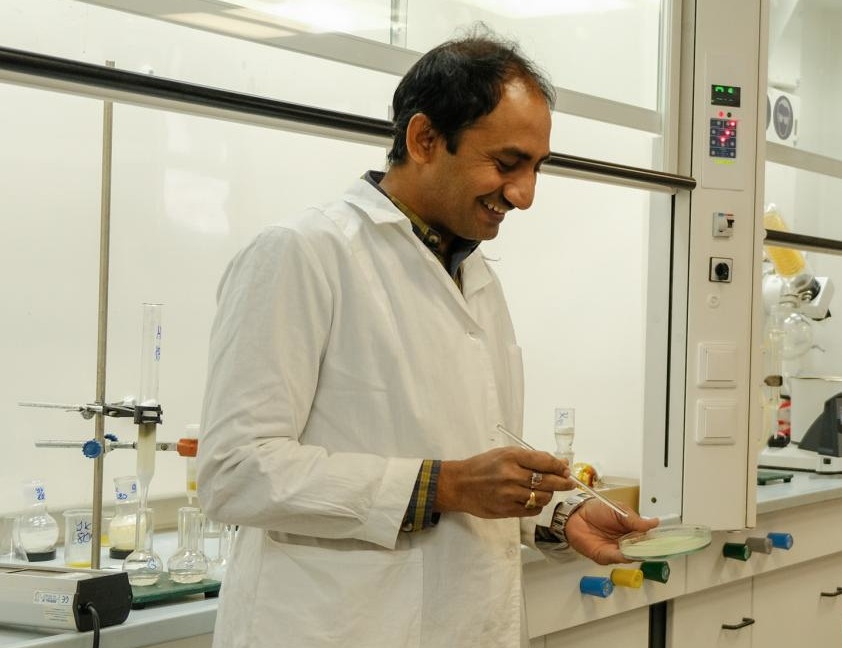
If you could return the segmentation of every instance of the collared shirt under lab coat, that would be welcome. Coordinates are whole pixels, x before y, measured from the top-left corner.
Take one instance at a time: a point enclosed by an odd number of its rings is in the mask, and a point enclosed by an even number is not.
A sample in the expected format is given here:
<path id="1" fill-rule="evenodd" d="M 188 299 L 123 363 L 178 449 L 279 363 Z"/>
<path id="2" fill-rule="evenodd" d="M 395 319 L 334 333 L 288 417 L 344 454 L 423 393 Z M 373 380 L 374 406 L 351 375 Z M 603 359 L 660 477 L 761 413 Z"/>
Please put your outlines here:
<path id="1" fill-rule="evenodd" d="M 438 261 L 413 233 L 409 221 L 387 198 L 361 179 L 337 202 L 299 214 L 267 229 L 232 261 L 220 286 L 218 311 L 212 334 L 199 457 L 199 497 L 208 517 L 241 525 L 222 593 L 215 635 L 215 647 L 374 648 L 513 648 L 522 642 L 520 526 L 517 519 L 487 520 L 460 513 L 443 514 L 437 527 L 412 534 L 398 531 L 423 458 L 461 459 L 507 444 L 496 430 L 497 423 L 519 432 L 522 419 L 522 362 L 499 282 L 478 249 L 464 262 L 463 295 Z M 521 520 L 526 539 L 533 537 L 535 518 Z"/>

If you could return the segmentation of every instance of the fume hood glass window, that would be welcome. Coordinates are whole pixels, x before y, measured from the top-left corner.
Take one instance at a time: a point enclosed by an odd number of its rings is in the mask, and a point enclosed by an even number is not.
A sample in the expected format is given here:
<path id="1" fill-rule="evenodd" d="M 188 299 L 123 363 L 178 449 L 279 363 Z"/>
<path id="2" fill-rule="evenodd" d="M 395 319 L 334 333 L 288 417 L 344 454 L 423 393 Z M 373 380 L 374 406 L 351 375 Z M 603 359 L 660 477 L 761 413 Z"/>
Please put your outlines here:
<path id="1" fill-rule="evenodd" d="M 550 75 L 555 85 L 583 93 L 655 110 L 657 106 L 661 0 L 430 0 L 238 0 L 233 3 L 254 12 L 266 15 L 293 33 L 323 33 L 338 32 L 425 52 L 479 20 L 501 34 L 518 38 L 531 56 L 540 62 Z"/>
<path id="2" fill-rule="evenodd" d="M 549 73 L 554 85 L 581 93 L 654 110 L 657 109 L 661 6 L 660 0 L 408 0 L 406 47 L 423 52 L 454 35 L 454 26 L 483 22 L 500 33 L 517 37 L 528 53 Z"/>
<path id="3" fill-rule="evenodd" d="M 779 0 L 770 2 L 767 123 L 767 151 L 764 218 L 766 229 L 785 229 L 796 234 L 828 239 L 827 252 L 766 247 L 762 287 L 766 318 L 764 341 L 766 373 L 782 375 L 780 388 L 767 388 L 767 438 L 772 440 L 770 447 L 764 447 L 759 460 L 761 466 L 817 470 L 815 447 L 805 434 L 822 411 L 826 399 L 842 391 L 842 305 L 838 304 L 842 280 L 842 258 L 831 248 L 842 240 L 842 224 L 837 216 L 842 199 L 842 78 L 839 73 L 839 62 L 842 58 L 842 4 L 828 0 Z"/>
<path id="4" fill-rule="evenodd" d="M 767 405 L 765 443 L 759 459 L 760 466 L 816 470 L 815 448 L 806 451 L 799 445 L 808 429 L 822 411 L 824 400 L 842 391 L 842 305 L 839 300 L 842 293 L 842 256 L 830 252 L 808 251 L 777 247 L 770 243 L 765 248 L 762 279 L 762 291 L 765 321 L 764 336 L 764 375 L 781 375 L 781 388 L 766 387 Z M 783 228 L 796 233 L 842 242 L 842 224 L 835 216 L 842 197 L 842 179 L 778 164 L 766 162 L 765 226 L 769 229 Z"/>
<path id="5" fill-rule="evenodd" d="M 179 2 L 156 3 L 82 2 L 75 0 L 41 0 L 36 3 L 0 3 L 0 42 L 6 47 L 98 65 L 113 61 L 117 69 L 283 101 L 386 120 L 397 77 L 392 74 L 259 43 L 272 32 L 256 32 L 256 24 L 242 19 L 218 23 L 208 17 L 200 18 L 179 10 Z M 111 8 L 125 5 L 138 11 L 117 11 Z M 253 32 L 239 30 L 240 25 L 253 26 Z M 162 6 L 169 10 L 159 14 L 152 10 Z"/>
<path id="6" fill-rule="evenodd" d="M 651 132 L 624 127 L 614 124 L 587 119 L 554 111 L 552 116 L 551 151 L 582 157 L 601 160 L 609 160 L 616 163 L 643 168 L 657 168 L 662 140 L 659 135 Z"/>
<path id="7" fill-rule="evenodd" d="M 770 19 L 768 77 L 767 142 L 830 158 L 842 161 L 842 76 L 839 72 L 842 59 L 842 3 L 830 0 L 779 0 L 771 2 Z M 787 152 L 770 151 L 770 158 L 778 158 Z"/>

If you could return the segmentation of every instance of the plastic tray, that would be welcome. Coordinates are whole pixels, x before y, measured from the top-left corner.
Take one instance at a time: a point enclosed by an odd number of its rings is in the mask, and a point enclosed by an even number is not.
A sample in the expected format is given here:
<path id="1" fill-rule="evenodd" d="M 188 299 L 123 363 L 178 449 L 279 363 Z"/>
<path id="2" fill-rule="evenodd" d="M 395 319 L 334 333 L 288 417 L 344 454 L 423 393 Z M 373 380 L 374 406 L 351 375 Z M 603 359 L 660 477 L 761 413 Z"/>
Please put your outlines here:
<path id="1" fill-rule="evenodd" d="M 633 532 L 622 537 L 619 541 L 619 548 L 623 556 L 630 560 L 663 560 L 694 553 L 703 549 L 711 543 L 711 532 L 708 527 L 698 526 L 673 525 L 662 527 L 657 527 L 647 532 Z"/>

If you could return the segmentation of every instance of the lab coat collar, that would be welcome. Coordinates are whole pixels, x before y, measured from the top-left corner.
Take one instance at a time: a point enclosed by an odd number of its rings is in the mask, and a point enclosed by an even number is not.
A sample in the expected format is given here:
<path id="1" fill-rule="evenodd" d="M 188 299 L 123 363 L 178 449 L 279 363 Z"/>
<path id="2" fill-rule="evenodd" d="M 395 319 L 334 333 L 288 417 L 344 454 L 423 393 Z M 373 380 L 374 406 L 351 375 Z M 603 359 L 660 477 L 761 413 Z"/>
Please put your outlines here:
<path id="1" fill-rule="evenodd" d="M 343 195 L 343 200 L 355 206 L 376 224 L 395 224 L 402 228 L 423 247 L 421 243 L 412 231 L 411 221 L 387 196 L 363 178 L 359 178 Z M 463 262 L 463 280 L 462 295 L 466 301 L 494 279 L 486 263 L 478 246 Z M 452 280 L 442 268 L 443 274 L 455 293 L 459 292 Z"/>

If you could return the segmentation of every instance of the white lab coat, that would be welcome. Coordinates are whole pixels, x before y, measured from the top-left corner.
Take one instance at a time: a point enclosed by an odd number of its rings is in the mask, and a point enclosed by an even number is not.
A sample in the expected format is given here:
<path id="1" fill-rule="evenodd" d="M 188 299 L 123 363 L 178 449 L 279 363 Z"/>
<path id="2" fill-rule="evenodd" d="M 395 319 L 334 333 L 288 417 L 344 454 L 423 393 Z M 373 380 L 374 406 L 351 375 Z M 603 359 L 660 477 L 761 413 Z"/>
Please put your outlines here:
<path id="1" fill-rule="evenodd" d="M 267 229 L 231 262 L 220 287 L 218 313 L 213 326 L 199 456 L 199 497 L 208 517 L 241 525 L 222 592 L 215 634 L 215 647 L 372 648 L 510 648 L 521 645 L 520 527 L 516 519 L 486 520 L 463 514 L 443 514 L 437 527 L 414 533 L 398 532 L 423 458 L 459 460 L 507 443 L 495 429 L 498 422 L 519 433 L 522 419 L 522 362 L 499 282 L 478 249 L 464 262 L 463 295 L 435 257 L 413 234 L 409 220 L 367 181 L 359 180 L 339 201 L 304 212 Z"/>

